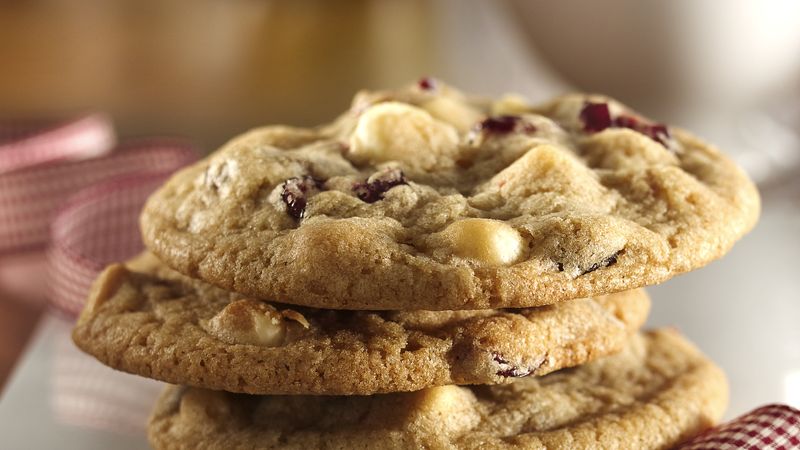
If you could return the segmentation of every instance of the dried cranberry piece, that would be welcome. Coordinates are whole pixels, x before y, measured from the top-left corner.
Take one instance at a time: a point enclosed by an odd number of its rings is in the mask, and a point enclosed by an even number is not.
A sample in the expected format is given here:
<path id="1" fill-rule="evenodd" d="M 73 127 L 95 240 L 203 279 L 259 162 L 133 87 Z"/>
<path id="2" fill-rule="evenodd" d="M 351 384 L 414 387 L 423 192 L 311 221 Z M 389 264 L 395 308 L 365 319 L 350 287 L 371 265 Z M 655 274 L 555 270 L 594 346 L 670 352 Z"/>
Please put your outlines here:
<path id="1" fill-rule="evenodd" d="M 667 148 L 671 148 L 670 147 L 671 136 L 668 129 L 665 125 L 661 124 L 654 124 L 650 125 L 643 125 L 636 130 L 649 137 L 663 146 Z"/>
<path id="2" fill-rule="evenodd" d="M 492 354 L 493 360 L 499 364 L 502 369 L 495 373 L 500 376 L 507 377 L 524 377 L 532 374 L 534 370 L 530 368 L 521 368 L 513 365 L 499 353 L 493 352 Z"/>
<path id="3" fill-rule="evenodd" d="M 667 127 L 662 124 L 653 124 L 645 123 L 634 117 L 625 115 L 622 115 L 614 119 L 614 126 L 617 127 L 631 129 L 645 135 L 666 147 L 669 148 L 668 144 L 671 136 Z"/>
<path id="4" fill-rule="evenodd" d="M 644 126 L 637 118 L 630 116 L 625 115 L 621 115 L 613 120 L 613 126 L 620 128 L 626 128 L 634 130 L 637 130 Z"/>
<path id="5" fill-rule="evenodd" d="M 282 199 L 287 206 L 287 213 L 294 218 L 299 220 L 303 217 L 306 209 L 308 195 L 321 188 L 321 182 L 310 176 L 306 175 L 301 177 L 296 177 L 290 178 L 284 181 L 281 196 Z"/>
<path id="6" fill-rule="evenodd" d="M 599 132 L 611 127 L 622 128 L 627 128 L 636 131 L 645 135 L 669 149 L 671 148 L 670 144 L 671 136 L 666 125 L 656 123 L 652 124 L 644 122 L 632 116 L 626 115 L 621 115 L 613 119 L 611 117 L 610 110 L 607 103 L 596 103 L 586 102 L 580 113 L 580 117 L 584 124 L 584 130 L 588 132 Z"/>
<path id="7" fill-rule="evenodd" d="M 509 115 L 501 115 L 503 116 L 490 117 L 480 122 L 479 127 L 480 130 L 484 130 L 488 132 L 503 134 L 513 132 L 519 119 L 518 117 Z"/>
<path id="8" fill-rule="evenodd" d="M 648 136 L 665 146 L 669 148 L 668 144 L 672 137 L 669 131 L 667 126 L 662 124 L 655 124 L 650 127 L 649 131 Z"/>
<path id="9" fill-rule="evenodd" d="M 501 115 L 489 117 L 481 122 L 477 126 L 477 130 L 481 131 L 485 131 L 489 133 L 504 134 L 510 133 L 518 130 L 519 128 L 526 133 L 531 133 L 536 131 L 535 126 L 529 123 L 524 122 L 521 117 L 510 115 Z"/>
<path id="10" fill-rule="evenodd" d="M 622 251 L 618 251 L 601 261 L 593 264 L 588 268 L 580 274 L 583 275 L 590 273 L 599 269 L 602 267 L 607 267 L 615 265 L 617 262 L 618 257 Z"/>
<path id="11" fill-rule="evenodd" d="M 418 86 L 421 90 L 430 91 L 435 90 L 436 88 L 436 81 L 434 78 L 428 77 L 424 77 L 419 80 L 418 81 Z"/>
<path id="12" fill-rule="evenodd" d="M 353 186 L 353 190 L 357 197 L 363 201 L 369 203 L 373 203 L 384 198 L 384 193 L 394 187 L 400 185 L 406 185 L 407 181 L 402 170 L 394 168 L 390 168 L 377 173 L 369 177 L 367 181 L 363 183 L 358 183 Z"/>
<path id="13" fill-rule="evenodd" d="M 584 130 L 590 132 L 598 132 L 606 129 L 612 126 L 611 114 L 607 103 L 596 103 L 586 102 L 580 113 L 580 118 L 584 125 Z"/>

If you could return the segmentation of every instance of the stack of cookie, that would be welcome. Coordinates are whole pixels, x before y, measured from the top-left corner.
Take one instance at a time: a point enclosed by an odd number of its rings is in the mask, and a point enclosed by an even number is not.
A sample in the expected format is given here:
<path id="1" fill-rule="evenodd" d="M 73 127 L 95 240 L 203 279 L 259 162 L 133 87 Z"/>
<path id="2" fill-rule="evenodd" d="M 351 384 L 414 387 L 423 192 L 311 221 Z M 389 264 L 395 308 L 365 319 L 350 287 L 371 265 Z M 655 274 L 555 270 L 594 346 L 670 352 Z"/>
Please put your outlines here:
<path id="1" fill-rule="evenodd" d="M 699 267 L 723 255 L 756 221 L 760 205 L 756 189 L 739 168 L 714 149 L 681 130 L 651 122 L 613 100 L 600 96 L 568 95 L 537 107 L 511 96 L 494 101 L 471 98 L 435 80 L 425 79 L 403 90 L 358 93 L 350 109 L 329 125 L 311 129 L 272 125 L 238 137 L 201 162 L 180 172 L 149 199 L 140 222 L 149 253 L 107 268 L 98 279 L 72 336 L 79 347 L 111 367 L 171 383 L 157 404 L 148 428 L 151 442 L 157 448 L 658 448 L 671 446 L 718 421 L 728 400 L 725 375 L 673 329 L 639 333 L 650 304 L 641 287 Z"/>

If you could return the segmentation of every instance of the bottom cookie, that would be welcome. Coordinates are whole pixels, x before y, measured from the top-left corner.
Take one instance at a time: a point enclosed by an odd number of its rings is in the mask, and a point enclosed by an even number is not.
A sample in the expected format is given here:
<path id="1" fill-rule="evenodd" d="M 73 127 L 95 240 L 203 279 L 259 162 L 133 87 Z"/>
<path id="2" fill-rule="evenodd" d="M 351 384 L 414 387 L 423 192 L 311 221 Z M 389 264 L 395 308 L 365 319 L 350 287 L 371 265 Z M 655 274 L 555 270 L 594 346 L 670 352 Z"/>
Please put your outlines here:
<path id="1" fill-rule="evenodd" d="M 150 420 L 149 440 L 157 449 L 204 448 L 315 448 L 338 449 L 375 448 L 473 448 L 488 449 L 511 448 L 619 448 L 642 449 L 669 448 L 720 420 L 727 402 L 727 382 L 722 371 L 675 331 L 663 329 L 635 336 L 623 352 L 576 368 L 566 369 L 541 377 L 525 378 L 510 384 L 493 386 L 441 386 L 415 392 L 366 396 L 258 396 L 171 386 L 161 396 Z"/>

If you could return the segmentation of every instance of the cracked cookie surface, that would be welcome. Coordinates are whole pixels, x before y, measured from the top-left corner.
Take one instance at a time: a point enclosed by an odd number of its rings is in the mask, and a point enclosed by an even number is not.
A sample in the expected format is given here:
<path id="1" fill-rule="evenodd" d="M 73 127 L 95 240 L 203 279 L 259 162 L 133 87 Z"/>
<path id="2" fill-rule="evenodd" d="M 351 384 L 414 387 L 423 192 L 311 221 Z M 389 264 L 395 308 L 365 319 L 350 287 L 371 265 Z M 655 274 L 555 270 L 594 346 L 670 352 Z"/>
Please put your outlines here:
<path id="1" fill-rule="evenodd" d="M 675 331 L 661 330 L 635 336 L 621 353 L 575 368 L 562 370 L 543 377 L 524 378 L 510 384 L 491 386 L 442 386 L 409 393 L 341 397 L 299 396 L 255 396 L 172 386 L 163 393 L 151 417 L 148 432 L 150 441 L 156 449 L 205 448 L 359 449 L 374 448 L 401 449 L 555 449 L 604 448 L 635 449 L 660 449 L 669 448 L 716 423 L 721 417 L 727 402 L 727 384 L 724 374 Z"/>
<path id="2" fill-rule="evenodd" d="M 249 393 L 334 394 L 371 394 L 379 392 L 411 391 L 444 384 L 506 383 L 517 377 L 543 375 L 555 370 L 584 363 L 620 350 L 646 319 L 650 301 L 642 289 L 590 299 L 580 299 L 546 307 L 515 310 L 449 311 L 336 311 L 287 306 L 249 299 L 186 277 L 166 267 L 150 254 L 144 254 L 126 265 L 114 264 L 104 271 L 95 284 L 86 307 L 72 333 L 76 345 L 113 368 L 172 383 Z"/>
<path id="3" fill-rule="evenodd" d="M 398 91 L 359 92 L 350 109 L 330 125 L 309 129 L 275 126 L 260 128 L 234 139 L 203 161 L 178 173 L 149 200 L 142 215 L 143 238 L 150 249 L 177 271 L 244 294 L 293 304 L 330 309 L 455 310 L 540 306 L 568 299 L 621 291 L 655 283 L 702 266 L 724 254 L 756 221 L 760 206 L 756 188 L 730 159 L 685 131 L 652 122 L 612 99 L 593 95 L 568 95 L 535 107 L 510 97 L 493 101 L 472 99 L 440 82 L 427 81 Z"/>

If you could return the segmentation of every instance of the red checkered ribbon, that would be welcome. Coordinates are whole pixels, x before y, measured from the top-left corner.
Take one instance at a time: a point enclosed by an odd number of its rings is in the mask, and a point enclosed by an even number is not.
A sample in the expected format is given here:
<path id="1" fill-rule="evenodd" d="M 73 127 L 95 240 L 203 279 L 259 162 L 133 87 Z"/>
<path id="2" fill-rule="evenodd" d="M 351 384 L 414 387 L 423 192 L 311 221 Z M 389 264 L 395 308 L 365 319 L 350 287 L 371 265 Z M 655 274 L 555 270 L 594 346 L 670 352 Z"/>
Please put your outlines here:
<path id="1" fill-rule="evenodd" d="M 47 247 L 50 300 L 57 307 L 72 314 L 80 312 L 88 288 L 99 271 L 110 262 L 126 259 L 141 249 L 136 217 L 147 196 L 172 172 L 196 159 L 196 152 L 184 142 L 166 139 L 136 140 L 114 147 L 115 134 L 109 119 L 103 115 L 88 115 L 71 121 L 54 124 L 0 124 L 0 255 Z"/>
<path id="2" fill-rule="evenodd" d="M 114 175 L 102 181 L 92 184 L 71 195 L 66 201 L 51 223 L 51 237 L 47 253 L 51 303 L 70 314 L 78 314 L 82 307 L 88 290 L 97 274 L 110 263 L 127 259 L 142 250 L 137 217 L 146 199 L 175 170 L 196 159 L 196 153 L 182 142 L 161 140 L 149 140 L 127 143 L 118 150 L 105 158 L 83 162 L 93 170 Z"/>
<path id="3" fill-rule="evenodd" d="M 67 122 L 52 124 L 0 124 L 0 255 L 12 255 L 24 250 L 46 249 L 50 304 L 72 315 L 79 313 L 91 284 L 99 272 L 109 263 L 127 259 L 142 249 L 137 220 L 139 212 L 149 194 L 165 181 L 172 172 L 196 159 L 197 153 L 184 142 L 165 139 L 136 140 L 114 147 L 115 135 L 110 120 L 104 115 L 89 115 Z M 147 415 L 161 383 L 112 371 L 75 348 L 68 337 L 70 325 L 65 323 L 64 337 L 57 341 L 52 377 L 53 388 L 51 400 L 54 414 L 62 422 L 117 431 L 142 432 Z"/>
<path id="4" fill-rule="evenodd" d="M 109 153 L 113 148 L 115 137 L 111 122 L 103 115 L 91 115 L 71 121 L 55 124 L 10 124 L 0 125 L 0 254 L 12 251 L 43 246 L 48 238 L 50 220 L 57 207 L 67 196 L 76 190 L 109 175 L 85 170 L 85 161 Z"/>
<path id="5" fill-rule="evenodd" d="M 115 135 L 110 121 L 105 115 L 88 115 L 71 121 L 52 124 L 0 124 L 0 255 L 9 256 L 25 250 L 46 249 L 50 303 L 73 316 L 80 311 L 92 282 L 103 267 L 112 262 L 124 260 L 142 250 L 138 226 L 138 215 L 148 195 L 166 180 L 172 172 L 196 159 L 197 153 L 184 142 L 165 139 L 136 140 L 114 147 Z M 52 381 L 53 385 L 52 399 L 53 412 L 61 422 L 116 431 L 142 432 L 148 412 L 160 387 L 156 381 L 119 373 L 99 364 L 92 358 L 79 352 L 68 337 L 71 324 L 64 322 L 63 339 L 57 339 Z"/>
<path id="6" fill-rule="evenodd" d="M 70 121 L 45 124 L 0 124 L 0 174 L 7 173 L 44 163 L 67 160 L 79 160 L 99 156 L 108 152 L 113 147 L 115 136 L 108 116 L 95 114 L 86 116 Z"/>
<path id="7" fill-rule="evenodd" d="M 759 408 L 732 421 L 709 430 L 699 435 L 678 447 L 679 450 L 731 450 L 735 449 L 754 450 L 761 450 L 765 449 L 776 450 L 800 449 L 800 411 L 787 405 L 777 404 L 772 404 Z"/>

